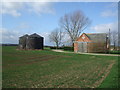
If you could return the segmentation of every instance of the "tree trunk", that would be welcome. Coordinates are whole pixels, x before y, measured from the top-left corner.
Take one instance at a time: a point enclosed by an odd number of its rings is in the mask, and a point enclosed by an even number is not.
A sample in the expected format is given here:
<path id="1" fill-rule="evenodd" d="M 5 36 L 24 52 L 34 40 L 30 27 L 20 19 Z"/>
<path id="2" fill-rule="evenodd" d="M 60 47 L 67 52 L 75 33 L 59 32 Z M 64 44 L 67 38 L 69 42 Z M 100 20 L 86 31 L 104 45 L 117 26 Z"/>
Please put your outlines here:
<path id="1" fill-rule="evenodd" d="M 115 49 L 115 41 L 114 43 L 114 51 Z"/>
<path id="2" fill-rule="evenodd" d="M 56 48 L 57 50 L 59 46 L 57 42 L 56 44 Z"/>
<path id="3" fill-rule="evenodd" d="M 72 47 L 74 47 L 74 43 L 73 42 Z"/>

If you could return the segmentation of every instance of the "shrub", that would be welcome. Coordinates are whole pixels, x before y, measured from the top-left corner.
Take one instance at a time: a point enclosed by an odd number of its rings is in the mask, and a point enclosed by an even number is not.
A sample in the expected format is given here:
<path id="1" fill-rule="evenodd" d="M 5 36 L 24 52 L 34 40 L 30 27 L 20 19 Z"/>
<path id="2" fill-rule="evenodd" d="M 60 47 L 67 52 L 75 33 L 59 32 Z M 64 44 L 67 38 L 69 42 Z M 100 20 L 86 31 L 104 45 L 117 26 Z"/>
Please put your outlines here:
<path id="1" fill-rule="evenodd" d="M 64 50 L 69 51 L 74 51 L 74 47 L 66 46 L 65 45 Z"/>
<path id="2" fill-rule="evenodd" d="M 74 51 L 74 48 L 69 46 L 59 47 L 58 48 L 54 46 L 55 47 L 50 47 L 50 49 L 62 49 L 68 51 Z"/>
<path id="3" fill-rule="evenodd" d="M 110 54 L 120 54 L 120 51 L 116 51 L 118 50 L 114 51 L 110 51 Z"/>
<path id="4" fill-rule="evenodd" d="M 59 48 L 55 47 L 50 47 L 50 49 L 63 49 L 63 47 L 57 47 Z"/>

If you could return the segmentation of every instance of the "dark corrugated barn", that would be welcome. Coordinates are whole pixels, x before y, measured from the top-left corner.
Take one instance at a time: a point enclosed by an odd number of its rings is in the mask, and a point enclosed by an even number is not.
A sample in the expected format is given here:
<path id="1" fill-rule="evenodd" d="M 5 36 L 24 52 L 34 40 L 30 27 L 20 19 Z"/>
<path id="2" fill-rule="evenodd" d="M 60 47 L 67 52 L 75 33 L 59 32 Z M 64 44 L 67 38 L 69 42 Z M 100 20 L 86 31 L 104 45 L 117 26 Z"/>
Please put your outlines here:
<path id="1" fill-rule="evenodd" d="M 74 43 L 74 51 L 77 52 L 91 53 L 100 52 L 100 53 L 103 52 L 107 52 L 109 43 L 108 42 L 107 34 L 105 33 L 83 33 Z"/>
<path id="2" fill-rule="evenodd" d="M 26 40 L 27 42 L 27 38 L 30 36 L 27 34 L 25 35 L 24 35 L 20 37 L 19 38 L 19 48 L 22 49 L 26 49 L 27 45 Z"/>
<path id="3" fill-rule="evenodd" d="M 27 34 L 19 38 L 19 48 L 22 49 L 43 49 L 43 42 L 44 44 L 43 40 L 44 38 L 35 33 L 31 35 L 27 35 Z"/>

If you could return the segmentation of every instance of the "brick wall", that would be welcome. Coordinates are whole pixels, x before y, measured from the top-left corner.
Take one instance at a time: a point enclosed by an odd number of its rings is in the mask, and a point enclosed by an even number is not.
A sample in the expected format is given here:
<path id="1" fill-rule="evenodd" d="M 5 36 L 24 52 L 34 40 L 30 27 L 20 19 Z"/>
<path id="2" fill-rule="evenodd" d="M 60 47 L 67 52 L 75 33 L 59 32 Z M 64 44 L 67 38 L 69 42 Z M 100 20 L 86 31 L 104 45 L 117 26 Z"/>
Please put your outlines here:
<path id="1" fill-rule="evenodd" d="M 93 41 L 89 39 L 86 35 L 86 34 L 83 33 L 77 40 L 76 38 L 76 42 L 74 44 L 74 52 L 78 52 L 78 42 L 87 42 L 87 52 L 107 52 L 107 47 L 106 42 L 94 42 L 93 44 Z"/>
<path id="2" fill-rule="evenodd" d="M 77 39 L 75 40 L 79 42 L 91 42 L 91 40 L 89 40 L 89 39 L 84 33 Z M 78 43 L 76 42 L 74 44 L 74 52 L 77 52 L 78 50 Z M 81 37 L 86 37 L 84 39 Z"/>
<path id="3" fill-rule="evenodd" d="M 75 41 L 84 42 L 93 42 L 90 40 L 89 39 L 85 34 L 83 34 Z M 81 37 L 86 37 L 84 39 Z"/>
<path id="4" fill-rule="evenodd" d="M 74 44 L 74 52 L 77 52 L 78 50 L 78 43 L 76 41 Z"/>

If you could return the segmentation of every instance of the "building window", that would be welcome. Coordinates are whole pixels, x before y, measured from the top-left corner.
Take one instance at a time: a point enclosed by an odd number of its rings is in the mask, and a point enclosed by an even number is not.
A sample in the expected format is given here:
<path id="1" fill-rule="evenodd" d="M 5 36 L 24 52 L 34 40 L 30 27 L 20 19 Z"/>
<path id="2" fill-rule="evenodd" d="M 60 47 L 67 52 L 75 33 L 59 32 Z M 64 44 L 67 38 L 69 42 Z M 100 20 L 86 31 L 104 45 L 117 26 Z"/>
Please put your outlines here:
<path id="1" fill-rule="evenodd" d="M 83 39 L 85 39 L 84 35 L 82 38 Z"/>

